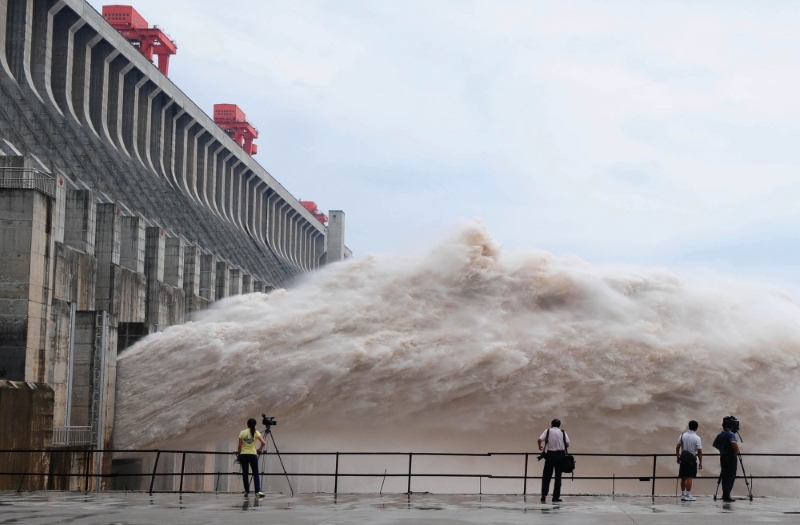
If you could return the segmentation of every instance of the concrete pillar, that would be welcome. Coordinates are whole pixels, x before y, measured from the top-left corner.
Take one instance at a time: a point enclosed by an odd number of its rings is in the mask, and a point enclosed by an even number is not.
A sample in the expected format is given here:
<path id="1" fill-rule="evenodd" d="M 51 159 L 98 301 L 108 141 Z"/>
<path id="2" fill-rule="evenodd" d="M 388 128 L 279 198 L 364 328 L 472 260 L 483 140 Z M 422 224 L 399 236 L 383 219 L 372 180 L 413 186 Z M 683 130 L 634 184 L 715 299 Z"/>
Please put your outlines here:
<path id="1" fill-rule="evenodd" d="M 163 230 L 158 227 L 147 227 L 146 232 L 145 259 L 145 274 L 147 281 L 146 316 L 146 322 L 153 325 L 159 325 L 161 311 L 160 296 L 160 283 L 163 283 L 164 278 L 165 239 Z"/>
<path id="2" fill-rule="evenodd" d="M 230 268 L 229 275 L 229 296 L 238 295 L 242 293 L 242 271 L 237 268 Z"/>
<path id="3" fill-rule="evenodd" d="M 185 241 L 179 237 L 167 237 L 165 243 L 164 278 L 165 283 L 178 288 L 183 288 L 184 274 L 184 265 Z"/>
<path id="4" fill-rule="evenodd" d="M 183 287 L 186 295 L 187 303 L 191 297 L 200 296 L 200 279 L 201 265 L 200 260 L 201 254 L 200 249 L 197 245 L 189 244 L 184 247 L 184 254 Z M 190 311 L 187 304 L 187 312 Z"/>
<path id="5" fill-rule="evenodd" d="M 94 255 L 95 229 L 95 220 L 96 206 L 94 192 L 87 190 L 69 190 L 67 194 L 65 214 L 65 223 L 64 244 L 89 254 Z"/>
<path id="6" fill-rule="evenodd" d="M 200 254 L 200 273 L 199 275 L 200 283 L 198 295 L 201 297 L 210 301 L 215 301 L 217 297 L 216 293 L 217 261 L 215 256 L 210 254 Z"/>
<path id="7" fill-rule="evenodd" d="M 230 265 L 226 262 L 220 261 L 216 263 L 216 300 L 221 300 L 229 295 L 229 281 Z"/>
<path id="8" fill-rule="evenodd" d="M 343 211 L 339 210 L 330 210 L 329 215 L 327 249 L 327 256 L 326 258 L 328 263 L 342 261 L 345 257 L 345 215 Z"/>
<path id="9" fill-rule="evenodd" d="M 19 381 L 44 381 L 45 349 L 47 331 L 50 243 L 48 226 L 50 222 L 48 197 L 36 190 L 14 189 L 1 189 L 0 194 L 0 379 Z"/>
<path id="10" fill-rule="evenodd" d="M 147 227 L 145 230 L 146 234 L 145 251 L 145 261 L 144 272 L 149 282 L 153 280 L 155 281 L 164 282 L 164 270 L 165 248 L 166 241 L 164 231 L 159 227 Z"/>
<path id="11" fill-rule="evenodd" d="M 97 205 L 95 244 L 95 254 L 97 261 L 97 277 L 95 292 L 95 310 L 114 311 L 111 300 L 113 296 L 112 265 L 120 265 L 121 241 L 121 220 L 120 209 L 113 204 L 101 204 Z"/>
<path id="12" fill-rule="evenodd" d="M 91 372 L 92 358 L 95 345 L 95 313 L 90 311 L 76 313 L 72 370 L 71 415 L 70 420 L 66 422 L 68 426 L 89 426 L 91 422 L 91 398 L 92 376 Z"/>
<path id="13" fill-rule="evenodd" d="M 241 293 L 244 294 L 253 293 L 253 279 L 251 275 L 246 273 L 242 273 L 242 284 Z"/>
<path id="14" fill-rule="evenodd" d="M 122 216 L 120 220 L 121 237 L 120 258 L 120 266 L 128 269 L 134 272 L 143 274 L 145 265 L 145 249 L 146 239 L 145 230 L 146 226 L 145 221 L 141 216 Z"/>

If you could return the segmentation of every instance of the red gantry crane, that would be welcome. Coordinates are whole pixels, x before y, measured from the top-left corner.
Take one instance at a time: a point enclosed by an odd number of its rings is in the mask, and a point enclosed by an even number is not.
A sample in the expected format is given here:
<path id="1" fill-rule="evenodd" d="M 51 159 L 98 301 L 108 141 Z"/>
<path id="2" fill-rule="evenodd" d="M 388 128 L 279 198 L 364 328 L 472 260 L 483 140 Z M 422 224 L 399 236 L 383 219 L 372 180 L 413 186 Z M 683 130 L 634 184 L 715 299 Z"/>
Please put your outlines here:
<path id="1" fill-rule="evenodd" d="M 164 75 L 168 77 L 169 63 L 169 57 L 177 52 L 177 45 L 156 26 L 150 27 L 148 23 L 131 5 L 107 5 L 102 8 L 102 16 L 149 60 L 153 62 L 153 55 L 158 55 L 158 68 Z"/>
<path id="2" fill-rule="evenodd" d="M 245 113 L 235 104 L 215 104 L 213 114 L 214 122 L 218 125 L 249 155 L 255 155 L 258 150 L 257 145 L 253 143 L 254 139 L 258 138 L 258 130 L 247 122 Z"/>
<path id="3" fill-rule="evenodd" d="M 312 201 L 306 201 L 300 200 L 301 205 L 313 215 L 318 220 L 324 225 L 328 222 L 328 217 L 324 214 L 319 211 L 316 203 Z"/>

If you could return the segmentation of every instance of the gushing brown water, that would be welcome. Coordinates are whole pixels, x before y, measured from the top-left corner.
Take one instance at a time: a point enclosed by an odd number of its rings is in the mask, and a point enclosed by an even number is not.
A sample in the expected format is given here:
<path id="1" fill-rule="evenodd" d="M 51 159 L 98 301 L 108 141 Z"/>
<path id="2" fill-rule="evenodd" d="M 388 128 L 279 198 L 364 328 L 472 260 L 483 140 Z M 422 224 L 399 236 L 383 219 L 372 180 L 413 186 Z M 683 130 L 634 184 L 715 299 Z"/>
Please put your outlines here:
<path id="1" fill-rule="evenodd" d="M 233 441 L 247 419 L 265 412 L 278 418 L 277 439 L 289 450 L 534 451 L 536 438 L 552 417 L 560 417 L 573 438 L 575 452 L 670 452 L 689 418 L 699 420 L 707 453 L 724 414 L 735 413 L 743 423 L 744 452 L 791 451 L 785 438 L 800 430 L 797 377 L 800 354 L 800 309 L 787 294 L 766 286 L 717 277 L 691 283 L 661 270 L 598 267 L 573 259 L 561 259 L 544 252 L 504 253 L 479 223 L 471 223 L 423 256 L 378 255 L 331 266 L 312 275 L 295 289 L 234 297 L 217 303 L 194 322 L 170 328 L 143 341 L 119 359 L 115 446 L 121 448 Z"/>

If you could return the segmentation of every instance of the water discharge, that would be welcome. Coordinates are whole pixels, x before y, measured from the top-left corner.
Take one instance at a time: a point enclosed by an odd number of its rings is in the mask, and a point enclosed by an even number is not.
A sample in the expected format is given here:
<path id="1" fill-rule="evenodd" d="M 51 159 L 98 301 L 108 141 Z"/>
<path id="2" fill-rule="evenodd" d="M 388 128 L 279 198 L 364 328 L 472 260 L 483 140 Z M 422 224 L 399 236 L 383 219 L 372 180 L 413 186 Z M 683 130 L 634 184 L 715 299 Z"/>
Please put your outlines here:
<path id="1" fill-rule="evenodd" d="M 677 435 L 689 419 L 698 419 L 707 452 L 723 416 L 732 412 L 742 420 L 743 452 L 790 452 L 800 425 L 800 398 L 797 382 L 800 353 L 800 307 L 786 294 L 769 286 L 720 277 L 686 281 L 662 270 L 597 266 L 536 251 L 505 253 L 479 223 L 470 223 L 422 256 L 377 255 L 335 265 L 314 273 L 293 290 L 238 296 L 219 302 L 192 322 L 152 335 L 121 356 L 118 365 L 118 395 L 114 444 L 118 448 L 205 444 L 232 439 L 247 419 L 265 412 L 278 418 L 278 443 L 291 450 L 534 451 L 536 437 L 552 417 L 560 417 L 573 438 L 575 452 L 672 452 Z"/>

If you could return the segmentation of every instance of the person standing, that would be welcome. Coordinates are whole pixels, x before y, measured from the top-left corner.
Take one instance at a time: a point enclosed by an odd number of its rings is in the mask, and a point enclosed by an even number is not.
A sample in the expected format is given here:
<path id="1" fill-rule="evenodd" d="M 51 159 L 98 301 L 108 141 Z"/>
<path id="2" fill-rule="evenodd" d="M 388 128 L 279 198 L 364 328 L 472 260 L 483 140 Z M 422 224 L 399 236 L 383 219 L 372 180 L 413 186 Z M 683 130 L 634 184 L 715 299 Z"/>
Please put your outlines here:
<path id="1" fill-rule="evenodd" d="M 695 501 L 696 498 L 692 497 L 691 491 L 693 480 L 697 475 L 698 468 L 702 470 L 702 446 L 701 439 L 696 433 L 699 426 L 696 420 L 691 420 L 688 425 L 689 430 L 680 435 L 676 448 L 677 461 L 680 465 L 679 470 L 680 484 L 682 492 L 681 500 L 686 501 Z"/>
<path id="2" fill-rule="evenodd" d="M 713 447 L 719 450 L 720 454 L 720 482 L 722 486 L 722 500 L 726 502 L 731 502 L 735 501 L 731 496 L 732 489 L 736 478 L 737 470 L 737 457 L 739 454 L 739 447 L 735 433 L 731 431 L 731 424 L 728 419 L 723 419 L 722 427 L 723 431 L 718 434 L 713 443 Z"/>
<path id="3" fill-rule="evenodd" d="M 562 480 L 562 463 L 563 459 L 566 454 L 566 449 L 570 444 L 569 438 L 565 431 L 561 429 L 561 421 L 558 419 L 553 419 L 551 423 L 551 427 L 543 432 L 537 441 L 539 450 L 543 452 L 545 463 L 542 475 L 542 479 L 541 502 L 545 502 L 549 491 L 550 480 L 555 472 L 555 478 L 552 502 L 562 502 L 560 496 Z"/>
<path id="4" fill-rule="evenodd" d="M 236 454 L 242 469 L 244 492 L 244 496 L 248 498 L 250 489 L 249 470 L 252 470 L 255 486 L 256 497 L 264 497 L 265 495 L 261 490 L 261 483 L 258 465 L 258 455 L 266 444 L 266 442 L 260 433 L 256 429 L 256 419 L 250 418 L 247 422 L 248 428 L 240 432 L 238 440 L 238 446 Z M 256 442 L 260 443 L 256 449 Z"/>

